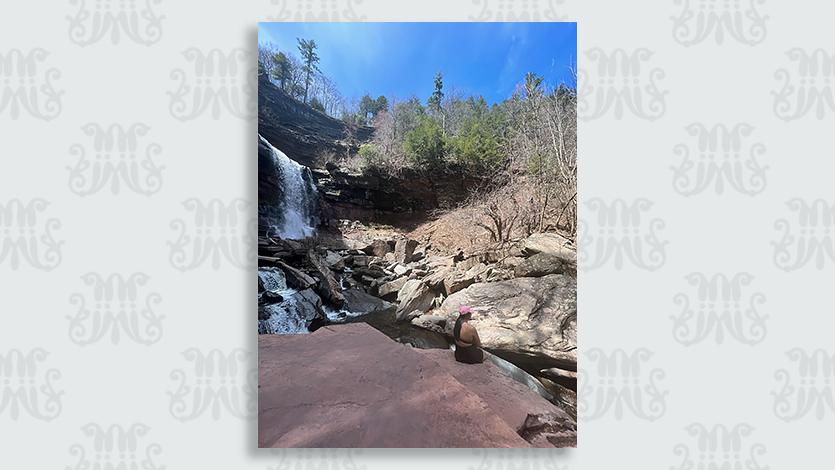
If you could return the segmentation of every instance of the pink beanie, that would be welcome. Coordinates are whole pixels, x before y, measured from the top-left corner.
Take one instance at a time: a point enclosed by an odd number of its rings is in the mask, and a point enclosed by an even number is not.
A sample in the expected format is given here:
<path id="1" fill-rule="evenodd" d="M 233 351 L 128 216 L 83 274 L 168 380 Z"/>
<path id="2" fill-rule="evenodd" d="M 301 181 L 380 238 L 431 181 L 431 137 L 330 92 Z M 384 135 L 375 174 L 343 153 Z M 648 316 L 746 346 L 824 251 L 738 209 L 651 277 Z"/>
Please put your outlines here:
<path id="1" fill-rule="evenodd" d="M 471 314 L 473 311 L 470 306 L 465 305 L 461 305 L 459 308 L 459 313 L 460 315 L 467 314 Z"/>

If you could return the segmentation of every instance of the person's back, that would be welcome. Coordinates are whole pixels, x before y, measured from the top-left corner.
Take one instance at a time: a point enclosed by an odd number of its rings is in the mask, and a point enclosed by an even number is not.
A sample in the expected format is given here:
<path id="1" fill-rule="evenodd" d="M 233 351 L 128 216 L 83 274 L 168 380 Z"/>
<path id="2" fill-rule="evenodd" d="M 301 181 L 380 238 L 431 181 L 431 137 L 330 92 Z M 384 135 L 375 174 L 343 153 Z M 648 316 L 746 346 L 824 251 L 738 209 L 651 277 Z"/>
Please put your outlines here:
<path id="1" fill-rule="evenodd" d="M 471 318 L 472 310 L 467 306 L 461 306 L 459 309 L 459 316 L 456 321 L 453 331 L 455 346 L 455 359 L 460 362 L 473 364 L 483 362 L 484 358 L 483 352 L 480 348 L 481 342 L 476 329 L 467 321 Z"/>

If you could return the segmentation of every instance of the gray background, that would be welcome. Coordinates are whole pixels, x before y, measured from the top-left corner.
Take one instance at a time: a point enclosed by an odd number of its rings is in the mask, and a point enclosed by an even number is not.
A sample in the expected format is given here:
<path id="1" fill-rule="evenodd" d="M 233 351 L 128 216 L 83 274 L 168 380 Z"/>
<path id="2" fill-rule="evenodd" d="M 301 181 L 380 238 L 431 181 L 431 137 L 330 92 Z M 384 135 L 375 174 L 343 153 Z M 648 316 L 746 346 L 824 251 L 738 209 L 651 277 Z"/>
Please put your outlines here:
<path id="1" fill-rule="evenodd" d="M 0 333 L 0 438 L 3 462 L 10 468 L 170 468 L 335 469 L 422 468 L 531 469 L 632 467 L 670 469 L 728 465 L 736 469 L 822 467 L 828 460 L 835 408 L 831 284 L 835 255 L 829 131 L 835 114 L 830 12 L 819 2 L 715 0 L 645 2 L 558 0 L 393 1 L 389 0 L 254 0 L 243 2 L 78 0 L 16 2 L 0 15 L 0 287 L 4 321 Z M 580 448 L 562 451 L 482 450 L 256 450 L 255 404 L 254 263 L 256 22 L 269 20 L 408 21 L 577 21 L 580 107 Z"/>

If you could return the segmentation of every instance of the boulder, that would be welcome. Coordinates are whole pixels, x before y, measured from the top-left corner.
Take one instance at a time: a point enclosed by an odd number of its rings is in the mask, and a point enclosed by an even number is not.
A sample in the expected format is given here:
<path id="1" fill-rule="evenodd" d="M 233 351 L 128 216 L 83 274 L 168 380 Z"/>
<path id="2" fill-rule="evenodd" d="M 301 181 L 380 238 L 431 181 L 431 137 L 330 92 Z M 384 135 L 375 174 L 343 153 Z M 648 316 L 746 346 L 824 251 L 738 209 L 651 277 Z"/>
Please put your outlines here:
<path id="1" fill-rule="evenodd" d="M 570 246 L 569 240 L 555 233 L 538 233 L 530 236 L 522 242 L 521 247 L 522 251 L 525 256 L 531 256 L 538 253 L 548 253 L 557 256 L 570 263 L 576 263 L 576 250 Z"/>
<path id="2" fill-rule="evenodd" d="M 456 264 L 456 266 L 459 270 L 466 271 L 480 264 L 484 265 L 483 264 L 479 256 L 474 255 L 464 259 Z"/>
<path id="3" fill-rule="evenodd" d="M 535 254 L 521 262 L 512 269 L 516 277 L 539 277 L 551 274 L 564 274 L 568 269 L 568 263 L 561 257 L 552 253 L 547 253 L 544 252 Z"/>
<path id="4" fill-rule="evenodd" d="M 475 283 L 477 274 L 473 275 L 466 273 L 458 272 L 444 279 L 443 283 L 445 292 L 449 295 L 466 288 Z"/>
<path id="5" fill-rule="evenodd" d="M 258 268 L 258 285 L 259 293 L 268 292 L 273 292 L 277 293 L 282 291 L 287 288 L 285 277 L 283 273 L 280 269 L 272 267 Z"/>
<path id="6" fill-rule="evenodd" d="M 259 297 L 259 301 L 266 303 L 279 303 L 284 300 L 284 296 L 280 293 L 272 291 L 264 291 Z"/>
<path id="7" fill-rule="evenodd" d="M 418 244 L 417 240 L 407 239 L 401 239 L 396 242 L 394 253 L 396 261 L 402 264 L 407 264 L 412 261 L 412 257 Z"/>
<path id="8" fill-rule="evenodd" d="M 436 448 L 440 447 L 485 448 L 530 447 L 530 443 L 521 438 L 516 431 L 530 413 L 560 412 L 558 408 L 507 377 L 489 363 L 471 365 L 457 363 L 449 350 L 421 350 L 398 344 L 367 324 L 355 323 L 319 329 L 306 337 L 290 336 L 262 336 L 258 338 L 258 447 L 303 448 L 335 447 L 344 448 Z"/>
<path id="9" fill-rule="evenodd" d="M 512 269 L 524 262 L 526 258 L 522 257 L 512 256 L 502 260 L 499 264 L 502 267 Z"/>
<path id="10" fill-rule="evenodd" d="M 556 404 L 570 415 L 573 419 L 577 420 L 577 398 L 576 391 L 543 377 L 539 377 L 538 379 L 554 398 L 550 401 Z M 576 388 L 576 381 L 575 383 L 575 390 Z"/>
<path id="11" fill-rule="evenodd" d="M 454 274 L 454 269 L 448 266 L 436 268 L 434 272 L 425 278 L 425 280 L 428 286 L 433 289 L 437 289 L 442 288 L 445 280 L 446 279 Z"/>
<path id="12" fill-rule="evenodd" d="M 354 267 L 366 267 L 369 265 L 370 257 L 365 255 L 355 255 L 351 257 L 351 262 Z"/>
<path id="13" fill-rule="evenodd" d="M 303 272 L 283 262 L 278 262 L 277 264 L 285 275 L 287 285 L 297 290 L 303 290 L 313 286 L 316 282 L 314 279 Z"/>
<path id="14" fill-rule="evenodd" d="M 400 264 L 396 264 L 393 268 L 392 271 L 396 274 L 400 276 L 404 276 L 409 274 L 410 273 L 412 269 L 408 267 L 404 266 Z"/>
<path id="15" fill-rule="evenodd" d="M 416 310 L 422 314 L 429 310 L 432 306 L 435 295 L 425 281 L 415 280 L 409 280 L 404 285 L 399 292 L 398 299 L 400 302 L 396 312 L 396 321 L 407 321 Z"/>
<path id="16" fill-rule="evenodd" d="M 447 334 L 452 334 L 450 326 L 457 317 L 459 305 L 469 305 L 477 309 L 471 321 L 476 328 L 485 348 L 519 365 L 527 365 L 536 370 L 553 367 L 576 370 L 576 279 L 559 273 L 536 278 L 519 278 L 497 282 L 475 284 L 449 296 L 435 313 L 447 317 Z"/>
<path id="17" fill-rule="evenodd" d="M 398 292 L 402 289 L 408 280 L 408 278 L 404 276 L 405 277 L 400 277 L 392 281 L 386 283 L 379 286 L 378 291 L 378 295 L 382 298 L 389 300 L 394 300 L 397 296 Z"/>
<path id="18" fill-rule="evenodd" d="M 388 253 L 392 251 L 387 241 L 379 239 L 375 239 L 366 247 L 361 250 L 368 255 L 372 255 L 378 257 L 385 257 Z"/>
<path id="19" fill-rule="evenodd" d="M 286 334 L 305 333 L 309 331 L 310 325 L 315 321 L 325 318 L 322 306 L 322 302 L 318 295 L 311 289 L 306 289 L 295 293 L 279 304 L 270 304 L 259 307 L 259 334 Z"/>
<path id="20" fill-rule="evenodd" d="M 345 298 L 341 291 L 341 286 L 325 263 L 313 250 L 309 250 L 307 258 L 309 262 L 314 268 L 318 274 L 320 279 L 315 288 L 317 293 L 325 300 L 335 307 L 340 308 L 345 304 Z"/>
<path id="21" fill-rule="evenodd" d="M 533 414 L 529 414 L 518 432 L 521 437 L 535 446 L 543 446 L 545 442 L 549 443 L 555 447 L 576 447 L 577 441 L 576 422 L 564 412 L 560 413 L 550 412 L 549 413 Z"/>
<path id="22" fill-rule="evenodd" d="M 377 266 L 370 266 L 368 267 L 361 267 L 354 269 L 354 273 L 353 273 L 355 277 L 367 276 L 375 279 L 384 277 L 388 274 L 381 268 Z"/>
<path id="23" fill-rule="evenodd" d="M 447 318 L 442 316 L 424 314 L 411 319 L 411 324 L 440 334 L 445 334 L 445 329 L 447 321 Z"/>
<path id="24" fill-rule="evenodd" d="M 341 271 L 345 266 L 343 258 L 339 254 L 332 251 L 328 251 L 324 260 L 330 269 Z"/>
<path id="25" fill-rule="evenodd" d="M 577 378 L 577 373 L 573 371 L 564 370 L 559 368 L 549 368 L 540 370 L 540 374 L 552 380 L 559 380 L 563 379 L 576 380 Z"/>
<path id="26" fill-rule="evenodd" d="M 476 282 L 482 274 L 486 272 L 489 268 L 482 263 L 477 263 L 479 264 L 471 265 L 470 267 L 466 272 L 456 271 L 444 279 L 443 283 L 445 294 L 450 295 L 468 287 Z M 459 268 L 460 262 L 455 268 Z"/>
<path id="27" fill-rule="evenodd" d="M 375 313 L 394 312 L 396 306 L 391 303 L 375 297 L 357 289 L 351 289 L 344 292 L 344 296 L 346 300 L 344 308 L 351 312 L 352 316 L 365 315 Z"/>

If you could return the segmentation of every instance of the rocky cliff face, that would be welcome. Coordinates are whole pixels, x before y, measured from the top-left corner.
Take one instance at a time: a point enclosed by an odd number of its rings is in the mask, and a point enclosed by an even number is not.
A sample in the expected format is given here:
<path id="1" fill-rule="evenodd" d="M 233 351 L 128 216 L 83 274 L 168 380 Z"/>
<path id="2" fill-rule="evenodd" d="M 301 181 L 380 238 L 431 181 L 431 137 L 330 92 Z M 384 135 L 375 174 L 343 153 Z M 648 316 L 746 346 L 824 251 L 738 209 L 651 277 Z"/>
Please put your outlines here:
<path id="1" fill-rule="evenodd" d="M 329 154 L 340 156 L 356 153 L 360 144 L 369 140 L 374 130 L 370 127 L 352 128 L 342 121 L 331 117 L 299 102 L 283 92 L 262 74 L 259 79 L 258 133 L 299 163 L 312 168 L 324 166 L 322 157 Z"/>
<path id="2" fill-rule="evenodd" d="M 412 222 L 427 212 L 438 208 L 452 206 L 466 198 L 470 190 L 481 182 L 477 179 L 464 175 L 460 172 L 443 171 L 425 172 L 406 170 L 396 176 L 385 175 L 372 170 L 361 172 L 346 170 L 326 161 L 325 155 L 357 157 L 359 145 L 370 140 L 373 133 L 372 127 L 352 128 L 342 121 L 315 110 L 295 100 L 280 90 L 262 75 L 259 79 L 259 134 L 275 147 L 297 162 L 311 168 L 322 200 L 322 220 L 335 219 L 348 219 L 372 222 L 398 223 L 405 218 Z M 268 160 L 268 150 L 259 142 L 259 212 L 262 216 L 275 211 L 274 201 L 280 200 L 281 188 L 276 187 L 278 172 Z"/>
<path id="3" fill-rule="evenodd" d="M 413 222 L 422 218 L 428 212 L 438 208 L 453 206 L 467 197 L 471 188 L 479 184 L 478 180 L 461 174 L 443 173 L 420 173 L 413 171 L 406 171 L 395 177 L 372 171 L 361 173 L 329 165 L 323 170 L 314 170 L 313 174 L 325 204 L 323 215 L 324 219 L 348 219 L 366 222 L 381 222 L 399 225 L 405 221 Z"/>

